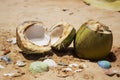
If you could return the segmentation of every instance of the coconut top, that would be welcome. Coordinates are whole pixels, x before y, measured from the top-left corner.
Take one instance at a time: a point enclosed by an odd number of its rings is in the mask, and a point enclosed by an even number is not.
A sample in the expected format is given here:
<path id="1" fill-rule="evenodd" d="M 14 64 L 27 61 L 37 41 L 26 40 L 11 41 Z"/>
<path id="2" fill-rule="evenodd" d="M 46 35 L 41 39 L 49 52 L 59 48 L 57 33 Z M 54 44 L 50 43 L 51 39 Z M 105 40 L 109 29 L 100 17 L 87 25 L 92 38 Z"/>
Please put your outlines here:
<path id="1" fill-rule="evenodd" d="M 86 25 L 88 28 L 99 33 L 110 34 L 111 34 L 111 31 L 108 26 L 104 26 L 106 25 L 100 23 L 100 22 L 92 20 L 91 20 L 87 22 Z"/>

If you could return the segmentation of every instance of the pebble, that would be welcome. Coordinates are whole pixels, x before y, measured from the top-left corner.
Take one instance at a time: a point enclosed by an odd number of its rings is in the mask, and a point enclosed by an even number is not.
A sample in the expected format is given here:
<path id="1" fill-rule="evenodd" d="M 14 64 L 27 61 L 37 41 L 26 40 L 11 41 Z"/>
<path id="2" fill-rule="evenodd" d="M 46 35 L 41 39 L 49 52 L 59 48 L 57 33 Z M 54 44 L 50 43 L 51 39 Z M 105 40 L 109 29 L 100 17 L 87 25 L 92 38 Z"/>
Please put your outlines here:
<path id="1" fill-rule="evenodd" d="M 7 63 L 11 63 L 12 60 L 8 57 L 5 55 L 4 55 L 0 57 L 1 60 L 6 62 Z"/>
<path id="2" fill-rule="evenodd" d="M 102 61 L 98 61 L 98 64 L 101 68 L 108 69 L 111 67 L 111 63 L 109 61 L 103 60 Z"/>
<path id="3" fill-rule="evenodd" d="M 0 69 L 6 68 L 4 66 L 0 65 Z"/>
<path id="4" fill-rule="evenodd" d="M 5 76 L 12 77 L 19 77 L 25 74 L 25 73 L 12 72 L 10 72 L 2 74 Z"/>
<path id="5" fill-rule="evenodd" d="M 73 71 L 75 72 L 80 72 L 84 70 L 82 69 L 78 69 L 78 70 Z"/>
<path id="6" fill-rule="evenodd" d="M 63 12 L 64 10 L 64 12 L 69 10 L 67 9 L 62 9 Z"/>
<path id="7" fill-rule="evenodd" d="M 5 51 L 4 49 L 4 55 L 6 55 L 10 53 L 12 51 L 10 49 L 6 49 Z"/>
<path id="8" fill-rule="evenodd" d="M 59 62 L 58 65 L 63 66 L 67 66 L 69 65 L 62 62 Z"/>
<path id="9" fill-rule="evenodd" d="M 63 68 L 63 71 L 72 71 L 72 69 L 70 68 Z"/>
<path id="10" fill-rule="evenodd" d="M 67 66 L 72 67 L 78 67 L 79 65 L 75 63 L 71 63 L 73 64 L 70 64 Z"/>
<path id="11" fill-rule="evenodd" d="M 104 73 L 109 76 L 112 76 L 116 74 L 116 72 L 111 70 L 104 70 Z"/>
<path id="12" fill-rule="evenodd" d="M 16 74 L 14 73 L 5 73 L 2 75 L 12 77 Z"/>
<path id="13" fill-rule="evenodd" d="M 16 38 L 8 38 L 10 39 L 6 40 L 12 44 L 16 44 Z"/>
<path id="14" fill-rule="evenodd" d="M 26 64 L 22 61 L 18 60 L 16 63 L 16 65 L 20 67 L 24 67 Z"/>
<path id="15" fill-rule="evenodd" d="M 120 72 L 116 70 L 111 70 L 107 69 L 109 70 L 104 70 L 104 73 L 109 76 L 112 76 L 117 75 L 115 76 L 120 77 Z"/>
<path id="16" fill-rule="evenodd" d="M 46 59 L 42 62 L 45 63 L 50 67 L 57 67 L 57 64 L 54 60 L 50 59 Z"/>
<path id="17" fill-rule="evenodd" d="M 38 61 L 34 62 L 32 62 L 29 67 L 29 71 L 33 73 L 37 73 L 46 72 L 49 70 L 49 66 L 45 63 Z"/>

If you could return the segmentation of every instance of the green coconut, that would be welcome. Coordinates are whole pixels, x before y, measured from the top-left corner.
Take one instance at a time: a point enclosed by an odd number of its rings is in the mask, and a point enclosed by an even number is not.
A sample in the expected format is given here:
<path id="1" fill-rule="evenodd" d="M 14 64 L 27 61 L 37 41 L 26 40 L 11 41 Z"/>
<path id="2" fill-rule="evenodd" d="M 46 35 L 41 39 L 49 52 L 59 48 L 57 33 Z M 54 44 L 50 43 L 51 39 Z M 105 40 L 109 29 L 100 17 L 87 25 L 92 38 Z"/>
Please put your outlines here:
<path id="1" fill-rule="evenodd" d="M 37 73 L 46 72 L 50 69 L 49 68 L 47 64 L 42 62 L 37 61 L 32 63 L 31 63 L 29 67 L 29 71 L 33 73 Z"/>
<path id="2" fill-rule="evenodd" d="M 110 10 L 115 11 L 120 11 L 120 0 L 83 0 L 85 3 L 89 4 L 98 8 Z"/>
<path id="3" fill-rule="evenodd" d="M 17 43 L 19 47 L 24 53 L 31 54 L 38 54 L 48 52 L 52 50 L 56 50 L 61 51 L 59 50 L 64 50 L 70 45 L 74 38 L 76 32 L 73 26 L 65 22 L 61 22 L 57 24 L 50 28 L 46 28 L 43 24 L 42 22 L 36 21 L 27 21 L 25 22 L 19 26 L 17 27 L 16 32 Z"/>
<path id="4" fill-rule="evenodd" d="M 106 26 L 97 21 L 91 20 L 87 22 L 80 27 L 76 34 L 75 40 L 74 43 L 75 51 L 77 55 L 81 58 L 90 59 L 97 59 L 95 60 L 101 59 L 107 56 L 109 53 L 111 49 L 113 40 L 113 36 L 111 30 L 108 30 L 110 29 Z"/>

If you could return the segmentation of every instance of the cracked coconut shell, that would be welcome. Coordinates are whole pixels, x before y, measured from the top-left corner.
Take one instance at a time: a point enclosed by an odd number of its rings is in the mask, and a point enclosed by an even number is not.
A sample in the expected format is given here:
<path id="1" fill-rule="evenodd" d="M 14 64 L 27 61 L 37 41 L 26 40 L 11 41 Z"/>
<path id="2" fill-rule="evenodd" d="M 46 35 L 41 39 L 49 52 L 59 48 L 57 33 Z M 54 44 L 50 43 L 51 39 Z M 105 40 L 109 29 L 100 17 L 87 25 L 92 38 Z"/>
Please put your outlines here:
<path id="1" fill-rule="evenodd" d="M 83 0 L 85 3 L 99 8 L 104 9 L 115 11 L 120 11 L 120 0 Z"/>
<path id="2" fill-rule="evenodd" d="M 81 58 L 89 59 L 94 60 L 94 59 L 96 60 L 101 59 L 107 56 L 109 53 L 111 49 L 113 40 L 113 36 L 111 31 L 110 31 L 108 27 L 98 22 L 98 21 L 91 20 L 87 22 L 80 27 L 76 34 L 75 40 L 74 43 L 75 51 L 77 55 Z"/>
<path id="3" fill-rule="evenodd" d="M 67 23 L 63 22 L 61 22 L 50 28 L 49 29 L 44 26 L 42 22 L 36 21 L 27 21 L 21 24 L 21 25 L 17 27 L 16 31 L 17 43 L 20 49 L 24 52 L 28 54 L 37 53 L 35 54 L 39 53 L 43 53 L 51 51 L 52 49 L 60 51 L 61 50 L 63 50 L 69 46 L 73 40 L 75 35 L 75 31 L 76 32 L 73 26 Z"/>

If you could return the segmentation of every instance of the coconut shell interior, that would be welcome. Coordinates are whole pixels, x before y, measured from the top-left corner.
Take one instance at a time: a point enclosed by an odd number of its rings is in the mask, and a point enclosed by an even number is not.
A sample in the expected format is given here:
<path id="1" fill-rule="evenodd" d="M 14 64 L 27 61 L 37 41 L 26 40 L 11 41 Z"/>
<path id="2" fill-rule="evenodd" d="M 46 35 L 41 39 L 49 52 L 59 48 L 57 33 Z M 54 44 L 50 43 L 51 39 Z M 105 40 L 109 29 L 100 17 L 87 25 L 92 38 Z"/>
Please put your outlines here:
<path id="1" fill-rule="evenodd" d="M 60 27 L 57 26 L 52 29 L 50 30 L 52 31 L 46 31 L 48 30 L 44 28 L 43 25 L 39 24 L 34 24 L 30 26 L 25 30 L 24 35 L 25 33 L 26 38 L 36 45 L 42 46 L 47 45 L 52 45 L 57 42 L 60 38 L 63 32 L 63 26 L 58 26 Z"/>

